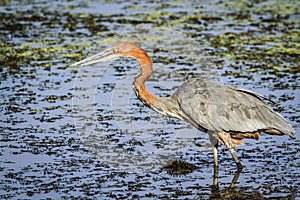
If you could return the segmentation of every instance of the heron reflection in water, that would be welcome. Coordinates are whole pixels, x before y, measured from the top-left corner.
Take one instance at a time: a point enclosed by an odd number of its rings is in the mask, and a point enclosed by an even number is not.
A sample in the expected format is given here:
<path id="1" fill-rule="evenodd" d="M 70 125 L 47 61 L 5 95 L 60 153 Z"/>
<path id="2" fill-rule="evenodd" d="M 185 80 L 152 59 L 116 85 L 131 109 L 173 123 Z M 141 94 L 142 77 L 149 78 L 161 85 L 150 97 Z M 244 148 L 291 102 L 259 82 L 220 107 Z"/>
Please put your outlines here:
<path id="1" fill-rule="evenodd" d="M 243 167 L 234 150 L 235 147 L 242 144 L 242 139 L 246 138 L 255 139 L 259 139 L 261 133 L 265 133 L 273 135 L 286 135 L 295 138 L 295 131 L 280 114 L 276 112 L 262 100 L 264 96 L 248 90 L 228 86 L 215 82 L 199 78 L 189 79 L 182 84 L 173 95 L 163 98 L 155 95 L 148 91 L 144 84 L 152 74 L 152 63 L 150 58 L 142 48 L 136 44 L 129 42 L 121 42 L 102 52 L 75 63 L 70 66 L 79 66 L 90 65 L 99 62 L 111 61 L 126 57 L 134 58 L 138 61 L 141 67 L 140 73 L 136 75 L 133 85 L 134 90 L 137 96 L 143 103 L 157 112 L 170 117 L 174 117 L 188 122 L 201 131 L 208 133 L 212 147 L 215 170 L 218 170 L 218 146 L 220 142 L 225 145 L 231 154 L 237 166 L 238 171 L 241 171 Z"/>

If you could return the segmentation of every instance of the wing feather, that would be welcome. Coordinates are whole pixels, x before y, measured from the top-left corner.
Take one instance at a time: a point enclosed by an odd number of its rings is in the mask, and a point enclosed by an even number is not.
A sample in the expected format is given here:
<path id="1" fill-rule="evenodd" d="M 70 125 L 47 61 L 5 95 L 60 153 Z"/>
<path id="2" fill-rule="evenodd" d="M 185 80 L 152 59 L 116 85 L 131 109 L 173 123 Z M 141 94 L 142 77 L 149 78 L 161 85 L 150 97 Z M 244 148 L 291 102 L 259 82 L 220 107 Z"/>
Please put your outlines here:
<path id="1" fill-rule="evenodd" d="M 183 84 L 174 94 L 172 98 L 177 100 L 180 108 L 187 118 L 207 130 L 238 132 L 254 132 L 264 130 L 275 129 L 294 138 L 295 132 L 282 116 L 276 112 L 258 97 L 258 94 L 250 91 L 227 86 L 222 84 L 202 79 L 190 79 Z"/>

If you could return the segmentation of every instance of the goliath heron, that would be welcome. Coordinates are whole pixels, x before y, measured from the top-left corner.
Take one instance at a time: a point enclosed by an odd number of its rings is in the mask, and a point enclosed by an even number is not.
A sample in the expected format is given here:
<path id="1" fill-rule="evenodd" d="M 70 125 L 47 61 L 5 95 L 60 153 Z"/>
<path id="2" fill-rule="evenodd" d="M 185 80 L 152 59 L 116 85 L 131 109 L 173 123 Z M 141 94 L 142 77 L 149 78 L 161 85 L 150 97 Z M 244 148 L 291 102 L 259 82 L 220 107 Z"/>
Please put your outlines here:
<path id="1" fill-rule="evenodd" d="M 262 100 L 264 96 L 248 90 L 228 86 L 215 82 L 199 78 L 195 78 L 188 80 L 181 85 L 173 95 L 163 98 L 150 93 L 146 88 L 144 84 L 152 74 L 152 63 L 150 58 L 145 51 L 139 46 L 130 42 L 121 42 L 106 50 L 76 63 L 70 66 L 79 66 L 90 65 L 99 62 L 112 61 L 124 57 L 128 57 L 136 59 L 139 63 L 141 67 L 140 73 L 136 75 L 133 85 L 134 90 L 137 96 L 143 103 L 157 112 L 170 117 L 175 117 L 188 122 L 201 131 L 208 133 L 211 142 L 213 153 L 215 170 L 218 168 L 218 144 L 223 143 L 228 149 L 237 165 L 238 170 L 242 170 L 242 166 L 234 150 L 236 146 L 241 145 L 244 138 L 258 139 L 262 132 L 273 135 L 287 135 L 295 139 L 295 131 L 280 114 L 276 112 Z"/>

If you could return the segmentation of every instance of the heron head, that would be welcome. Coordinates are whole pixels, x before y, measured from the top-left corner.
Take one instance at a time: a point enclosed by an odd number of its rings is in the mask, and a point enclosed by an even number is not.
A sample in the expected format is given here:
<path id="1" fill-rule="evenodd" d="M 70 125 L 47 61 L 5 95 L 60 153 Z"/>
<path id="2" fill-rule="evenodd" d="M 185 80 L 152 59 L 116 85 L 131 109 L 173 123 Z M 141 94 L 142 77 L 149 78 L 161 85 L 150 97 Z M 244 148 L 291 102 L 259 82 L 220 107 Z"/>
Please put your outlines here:
<path id="1" fill-rule="evenodd" d="M 85 59 L 75 63 L 70 66 L 74 67 L 77 66 L 81 66 L 90 65 L 95 63 L 102 62 L 113 61 L 118 59 L 122 57 L 131 57 L 131 53 L 139 49 L 140 49 L 140 47 L 133 43 L 129 42 L 120 42 L 122 43 L 118 43 L 111 47 L 99 53 L 89 57 Z"/>

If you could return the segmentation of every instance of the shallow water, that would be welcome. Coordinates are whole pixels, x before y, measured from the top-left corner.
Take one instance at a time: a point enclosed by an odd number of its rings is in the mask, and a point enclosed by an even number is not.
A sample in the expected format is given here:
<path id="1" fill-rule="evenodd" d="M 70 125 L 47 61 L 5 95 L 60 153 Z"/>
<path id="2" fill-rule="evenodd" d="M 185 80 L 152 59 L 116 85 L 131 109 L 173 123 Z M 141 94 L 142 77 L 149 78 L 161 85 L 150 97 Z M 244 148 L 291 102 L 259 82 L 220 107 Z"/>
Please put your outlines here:
<path id="1" fill-rule="evenodd" d="M 158 198 L 251 199 L 278 198 L 294 199 L 299 198 L 300 171 L 299 146 L 300 117 L 299 65 L 299 44 L 300 4 L 296 1 L 262 1 L 238 2 L 204 1 L 200 3 L 181 1 L 174 1 L 165 3 L 136 1 L 113 3 L 109 1 L 65 1 L 59 2 L 29 1 L 6 1 L 1 3 L 0 12 L 0 97 L 0 131 L 0 197 L 17 199 L 36 198 L 80 198 L 127 199 L 139 198 L 148 199 Z M 123 40 L 135 41 L 145 48 L 154 62 L 154 74 L 146 85 L 152 93 L 162 96 L 168 96 L 188 78 L 201 77 L 252 90 L 268 97 L 277 103 L 273 107 L 282 114 L 295 129 L 297 139 L 275 136 L 263 135 L 259 141 L 246 140 L 236 151 L 245 167 L 234 187 L 229 187 L 237 168 L 227 150 L 222 146 L 219 151 L 220 164 L 218 186 L 213 186 L 213 159 L 208 136 L 184 122 L 163 117 L 142 105 L 132 91 L 133 76 L 139 71 L 137 61 L 126 59 L 79 68 L 67 66 L 114 43 Z M 174 161 L 178 161 L 178 166 L 165 168 Z"/>

